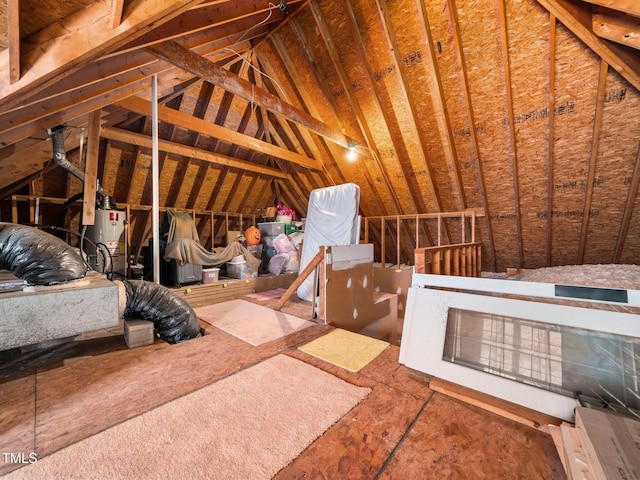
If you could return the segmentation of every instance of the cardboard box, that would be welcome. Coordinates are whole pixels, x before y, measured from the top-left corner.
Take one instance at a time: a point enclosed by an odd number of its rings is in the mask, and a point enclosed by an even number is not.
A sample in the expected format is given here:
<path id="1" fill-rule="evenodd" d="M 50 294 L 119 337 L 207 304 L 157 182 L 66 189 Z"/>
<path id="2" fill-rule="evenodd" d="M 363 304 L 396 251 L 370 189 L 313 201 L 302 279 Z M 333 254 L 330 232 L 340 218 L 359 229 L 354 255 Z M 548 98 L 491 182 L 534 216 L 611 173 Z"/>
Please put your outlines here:
<path id="1" fill-rule="evenodd" d="M 640 479 L 640 458 L 639 454 L 640 436 L 640 421 L 634 418 L 617 414 L 594 408 L 576 407 L 576 429 L 586 457 L 589 468 L 595 479 Z"/>

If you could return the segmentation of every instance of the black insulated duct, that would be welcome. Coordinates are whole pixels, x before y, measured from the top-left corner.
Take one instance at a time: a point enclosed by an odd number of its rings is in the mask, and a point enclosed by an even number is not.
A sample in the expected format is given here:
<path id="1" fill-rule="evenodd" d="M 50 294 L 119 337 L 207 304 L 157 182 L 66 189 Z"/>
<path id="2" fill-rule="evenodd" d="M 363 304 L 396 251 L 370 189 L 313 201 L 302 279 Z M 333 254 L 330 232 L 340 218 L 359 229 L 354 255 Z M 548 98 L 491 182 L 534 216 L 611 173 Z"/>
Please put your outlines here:
<path id="1" fill-rule="evenodd" d="M 0 222 L 0 269 L 10 270 L 14 275 L 32 285 L 52 285 L 78 279 L 84 277 L 87 272 L 87 267 L 80 253 L 61 239 L 50 234 L 29 226 Z"/>
<path id="2" fill-rule="evenodd" d="M 128 319 L 139 319 L 153 321 L 156 332 L 161 339 L 171 344 L 177 343 L 200 336 L 200 329 L 196 314 L 187 302 L 162 285 L 142 280 L 121 280 L 125 288 L 126 296 L 126 303 L 123 318 Z"/>

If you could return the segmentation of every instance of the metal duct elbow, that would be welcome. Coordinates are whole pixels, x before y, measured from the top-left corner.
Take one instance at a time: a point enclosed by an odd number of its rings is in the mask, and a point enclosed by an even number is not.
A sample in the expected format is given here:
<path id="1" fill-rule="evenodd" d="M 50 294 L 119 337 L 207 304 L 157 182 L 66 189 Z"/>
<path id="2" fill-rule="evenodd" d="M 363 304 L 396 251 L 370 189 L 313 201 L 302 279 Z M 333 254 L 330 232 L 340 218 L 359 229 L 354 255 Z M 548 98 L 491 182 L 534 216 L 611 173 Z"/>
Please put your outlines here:
<path id="1" fill-rule="evenodd" d="M 63 134 L 66 127 L 65 125 L 59 125 L 52 128 L 48 129 L 48 133 L 52 140 L 53 156 L 53 160 L 60 166 L 71 173 L 79 179 L 84 182 L 85 177 L 83 173 L 72 164 L 69 161 L 66 156 L 66 151 L 64 145 L 64 139 Z"/>

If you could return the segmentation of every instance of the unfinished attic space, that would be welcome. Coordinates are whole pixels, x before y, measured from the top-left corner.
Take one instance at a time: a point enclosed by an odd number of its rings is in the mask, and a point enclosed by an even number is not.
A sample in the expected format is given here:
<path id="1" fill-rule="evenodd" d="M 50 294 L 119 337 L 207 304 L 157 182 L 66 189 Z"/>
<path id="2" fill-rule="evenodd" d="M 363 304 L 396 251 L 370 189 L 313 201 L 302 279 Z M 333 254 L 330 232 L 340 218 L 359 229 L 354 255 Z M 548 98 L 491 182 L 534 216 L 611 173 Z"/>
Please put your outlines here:
<path id="1" fill-rule="evenodd" d="M 636 0 L 0 0 L 0 478 L 385 479 L 639 479 L 640 402 L 640 3 Z"/>

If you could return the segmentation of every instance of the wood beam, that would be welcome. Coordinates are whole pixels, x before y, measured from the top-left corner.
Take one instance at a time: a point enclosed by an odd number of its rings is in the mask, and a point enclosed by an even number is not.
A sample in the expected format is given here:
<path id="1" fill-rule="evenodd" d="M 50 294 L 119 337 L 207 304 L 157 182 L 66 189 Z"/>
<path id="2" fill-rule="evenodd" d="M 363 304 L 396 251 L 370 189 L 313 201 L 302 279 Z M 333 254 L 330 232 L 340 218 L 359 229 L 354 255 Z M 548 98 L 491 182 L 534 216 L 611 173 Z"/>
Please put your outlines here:
<path id="1" fill-rule="evenodd" d="M 121 24 L 122 20 L 124 4 L 124 0 L 113 0 L 112 7 L 112 28 L 117 28 Z"/>
<path id="2" fill-rule="evenodd" d="M 600 136 L 603 118 L 604 102 L 605 100 L 607 75 L 609 67 L 605 61 L 601 60 L 600 65 L 595 114 L 594 112 L 593 129 L 591 139 L 590 154 L 588 167 L 587 182 L 584 203 L 580 238 L 576 264 L 581 265 L 584 261 L 585 250 L 593 193 L 596 166 L 598 154 Z"/>
<path id="3" fill-rule="evenodd" d="M 572 2 L 568 0 L 536 0 L 588 46 L 610 66 L 633 85 L 636 89 L 640 90 L 640 56 L 623 50 L 624 47 L 600 38 L 593 32 L 592 25 L 591 8 L 581 3 Z"/>
<path id="4" fill-rule="evenodd" d="M 408 120 L 405 124 L 411 129 L 410 133 L 416 141 L 418 154 L 423 165 L 428 175 L 428 184 L 432 200 L 437 212 L 443 212 L 442 201 L 434 177 L 434 173 L 431 160 L 429 158 L 425 129 L 419 128 L 416 122 L 419 117 L 415 106 L 416 102 L 408 86 L 409 82 L 405 64 L 400 55 L 401 50 L 396 37 L 388 5 L 386 0 L 377 0 L 377 8 L 382 25 L 385 39 L 389 47 L 390 57 L 396 75 L 398 86 L 398 91 L 405 105 L 410 113 Z M 407 225 L 403 224 L 404 233 L 403 238 L 408 244 L 409 253 L 406 258 L 411 258 L 415 247 L 407 240 L 412 237 Z M 370 81 L 375 88 L 375 83 L 371 78 L 372 69 L 366 53 L 362 60 L 366 64 Z M 448 224 L 445 224 L 445 232 L 449 243 L 452 243 L 452 236 Z M 405 179 L 409 177 L 409 173 L 403 167 L 403 174 Z M 415 198 L 411 196 L 415 205 L 414 211 L 419 212 Z M 355 17 L 350 7 L 348 9 L 354 23 Z M 364 53 L 364 46 L 360 37 L 361 47 Z M 411 192 L 410 186 L 406 183 L 406 188 Z M 401 252 L 401 244 L 396 248 Z M 428 232 L 423 228 L 424 234 Z"/>
<path id="5" fill-rule="evenodd" d="M 303 60 L 305 63 L 307 72 L 311 72 L 319 90 L 321 91 L 326 101 L 326 105 L 330 107 L 330 111 L 337 120 L 342 128 L 346 129 L 347 125 L 338 113 L 339 109 L 334 96 L 331 94 L 326 76 L 322 70 L 318 68 L 318 62 L 316 62 L 311 52 L 303 30 L 295 18 L 290 24 L 296 36 L 300 50 L 304 53 Z M 367 184 L 368 191 L 371 191 L 375 201 L 373 205 L 377 210 L 377 212 L 365 212 L 369 215 L 374 214 L 388 214 L 387 205 L 382 199 L 369 169 L 363 168 L 361 172 Z M 336 152 L 329 143 L 327 147 L 331 152 L 337 164 L 340 165 L 340 173 L 344 176 L 343 172 L 353 168 L 345 164 L 344 151 Z M 276 48 L 277 54 L 282 58 L 288 59 L 287 47 L 281 40 L 279 35 L 275 35 L 272 40 Z M 303 89 L 298 90 L 303 96 L 303 100 L 308 107 L 313 109 L 316 101 L 307 90 Z M 293 62 L 289 60 L 284 62 L 287 66 Z M 300 83 L 302 86 L 305 82 L 300 79 Z"/>
<path id="6" fill-rule="evenodd" d="M 410 126 L 411 134 L 415 139 L 418 147 L 417 149 L 420 159 L 428 174 L 428 183 L 434 203 L 438 212 L 443 211 L 441 200 L 434 177 L 433 169 L 427 151 L 427 142 L 424 130 L 417 127 L 418 114 L 415 105 L 416 103 L 408 86 L 409 82 L 405 65 L 400 56 L 400 49 L 391 20 L 391 16 L 386 0 L 376 0 L 377 8 L 383 29 L 385 39 L 389 47 L 390 59 L 395 70 L 398 86 L 398 91 L 410 113 L 409 120 L 405 125 Z M 366 56 L 361 56 L 366 65 L 370 79 L 371 77 L 371 66 Z M 350 7 L 348 6 L 349 15 L 354 23 L 355 17 Z M 356 32 L 359 40 L 360 48 L 364 47 L 359 32 Z M 447 237 L 451 239 L 450 233 L 447 228 Z M 408 177 L 407 172 L 403 172 L 405 177 Z"/>
<path id="7" fill-rule="evenodd" d="M 584 2 L 605 7 L 623 12 L 627 14 L 636 16 L 640 18 L 640 3 L 636 0 L 581 0 Z"/>
<path id="8" fill-rule="evenodd" d="M 20 34 L 19 0 L 7 0 L 7 4 L 6 19 L 7 23 L 6 28 L 8 45 L 9 65 L 9 82 L 12 84 L 16 83 L 20 78 L 21 73 L 20 62 L 21 45 Z"/>
<path id="9" fill-rule="evenodd" d="M 447 0 L 448 11 L 451 21 L 453 32 L 453 38 L 455 47 L 459 73 L 461 78 L 462 90 L 470 133 L 472 146 L 472 150 L 476 155 L 476 170 L 479 182 L 479 194 L 482 200 L 486 215 L 486 221 L 488 248 L 490 255 L 490 262 L 495 272 L 497 268 L 497 260 L 495 250 L 495 244 L 492 226 L 490 218 L 487 190 L 483 172 L 474 112 L 470 96 L 470 90 L 466 68 L 465 59 L 462 44 L 458 18 L 454 0 Z"/>
<path id="10" fill-rule="evenodd" d="M 279 61 L 284 67 L 287 82 L 283 82 L 270 59 L 263 48 L 254 50 L 255 55 L 262 71 L 266 71 L 266 74 L 285 89 L 296 90 L 292 92 L 287 90 L 280 92 L 281 98 L 289 103 L 292 103 L 292 96 L 303 99 L 310 98 L 305 85 L 297 74 L 297 69 L 287 54 L 280 56 L 276 52 L 276 61 Z M 322 140 L 316 136 L 311 135 L 309 131 L 301 128 L 300 133 L 309 149 L 313 158 L 316 158 L 321 165 L 326 181 L 330 185 L 336 185 L 340 183 L 345 183 L 344 177 L 333 155 L 331 150 L 328 150 Z M 335 162 L 340 181 L 336 182 L 329 170 L 327 163 L 331 163 L 331 161 Z M 281 51 L 277 44 L 282 44 L 279 35 L 274 35 L 269 45 L 275 45 L 275 52 Z M 306 102 L 309 113 L 316 118 L 321 118 L 314 105 Z M 331 158 L 330 162 L 325 161 L 325 157 Z"/>
<path id="11" fill-rule="evenodd" d="M 226 70 L 218 67 L 207 59 L 193 52 L 173 41 L 166 41 L 161 44 L 147 47 L 153 54 L 209 82 L 271 111 L 277 115 L 281 115 L 293 122 L 301 125 L 341 146 L 347 148 L 353 140 L 332 127 L 312 117 L 303 111 L 291 105 L 281 101 L 278 97 L 256 87 L 249 82 L 232 74 Z"/>
<path id="12" fill-rule="evenodd" d="M 140 48 L 164 41 L 178 38 L 186 33 L 190 34 L 205 30 L 217 29 L 226 24 L 235 24 L 242 21 L 245 25 L 243 32 L 247 32 L 249 28 L 258 25 L 281 22 L 286 18 L 287 14 L 273 6 L 270 2 L 266 2 L 258 4 L 254 2 L 246 2 L 226 1 L 219 4 L 215 4 L 195 7 L 184 12 L 160 26 L 143 35 L 124 47 L 124 49 Z M 293 5 L 301 2 L 303 0 L 289 0 L 288 4 Z"/>
<path id="13" fill-rule="evenodd" d="M 635 49 L 640 49 L 640 18 L 624 14 L 618 11 L 602 7 L 593 7 L 592 18 L 592 26 L 594 33 L 598 36 Z"/>
<path id="14" fill-rule="evenodd" d="M 465 192 L 460 168 L 457 153 L 454 147 L 455 141 L 450 121 L 450 116 L 446 106 L 445 95 L 436 54 L 434 48 L 435 43 L 432 37 L 430 24 L 425 6 L 423 0 L 414 0 L 421 15 L 417 18 L 421 23 L 421 31 L 424 36 L 424 44 L 428 46 L 429 66 L 433 72 L 432 79 L 434 86 L 434 91 L 438 94 L 433 96 L 433 101 L 441 119 L 444 124 L 445 135 L 441 139 L 450 163 L 450 167 L 454 174 L 457 192 L 460 203 L 460 210 L 468 209 L 468 204 Z"/>
<path id="15" fill-rule="evenodd" d="M 640 188 L 640 144 L 639 144 L 635 163 L 630 185 L 622 215 L 622 220 L 616 242 L 616 246 L 612 260 L 612 263 L 619 263 L 627 236 L 634 208 Z"/>
<path id="16" fill-rule="evenodd" d="M 162 121 L 193 131 L 229 142 L 251 150 L 274 156 L 299 165 L 316 170 L 321 169 L 315 160 L 255 138 L 207 121 L 164 106 L 158 106 L 158 118 Z M 151 103 L 138 97 L 129 97 L 126 101 L 120 102 L 118 106 L 143 115 L 150 115 Z"/>
<path id="17" fill-rule="evenodd" d="M 18 102 L 27 98 L 39 89 L 56 82 L 61 81 L 77 68 L 102 54 L 123 44 L 178 15 L 203 0 L 138 0 L 127 4 L 123 15 L 124 21 L 114 28 L 113 21 L 111 0 L 99 0 L 92 4 L 39 31 L 24 41 L 21 58 L 21 63 L 24 68 L 20 80 L 11 85 L 8 75 L 0 75 L 0 107 L 7 108 L 13 102 Z M 0 72 L 8 72 L 10 68 L 9 50 L 5 50 L 0 53 Z"/>
<path id="18" fill-rule="evenodd" d="M 525 263 L 524 254 L 522 229 L 521 206 L 520 208 L 519 170 L 516 132 L 514 118 L 512 83 L 510 73 L 509 41 L 507 32 L 506 9 L 504 0 L 498 0 L 498 10 L 502 52 L 504 79 L 506 90 L 507 113 L 509 121 L 509 141 L 510 145 L 513 179 L 512 183 L 515 208 L 516 236 L 516 242 L 518 250 L 518 267 L 523 268 Z"/>
<path id="19" fill-rule="evenodd" d="M 223 155 L 181 144 L 160 139 L 159 142 L 159 149 L 165 152 L 184 156 L 208 162 L 219 165 L 246 171 L 256 172 L 269 176 L 279 178 L 286 178 L 286 175 L 279 170 L 250 163 L 239 160 Z M 110 127 L 104 127 L 101 132 L 101 137 L 109 140 L 118 141 L 142 147 L 151 148 L 151 139 L 149 136 Z"/>
<path id="20" fill-rule="evenodd" d="M 547 216 L 546 221 L 547 225 L 546 234 L 546 247 L 545 251 L 546 259 L 546 263 L 549 268 L 553 263 L 552 249 L 553 227 L 553 202 L 555 139 L 555 115 L 548 115 L 548 137 L 547 142 L 548 146 L 547 163 L 547 200 L 546 210 Z M 549 101 L 548 112 L 555 112 L 556 101 L 555 92 L 555 63 L 556 41 L 556 19 L 554 15 L 550 14 L 549 39 Z"/>
<path id="21" fill-rule="evenodd" d="M 82 225 L 94 225 L 95 221 L 95 212 L 97 181 L 98 164 L 100 133 L 100 127 L 101 113 L 99 109 L 89 114 L 89 118 L 87 142 L 87 149 L 85 165 L 85 175 L 83 193 Z"/>
<path id="22" fill-rule="evenodd" d="M 395 209 L 395 213 L 400 214 L 404 212 L 401 204 L 392 185 L 387 172 L 380 160 L 381 155 L 377 147 L 371 130 L 358 101 L 353 91 L 348 75 L 341 62 L 335 44 L 324 19 L 324 17 L 316 0 L 312 0 L 311 5 L 311 10 L 317 27 L 326 49 L 331 58 L 333 66 L 336 72 L 347 97 L 366 144 L 365 150 L 367 149 L 373 153 L 373 157 L 382 177 L 387 191 L 393 202 Z"/>

